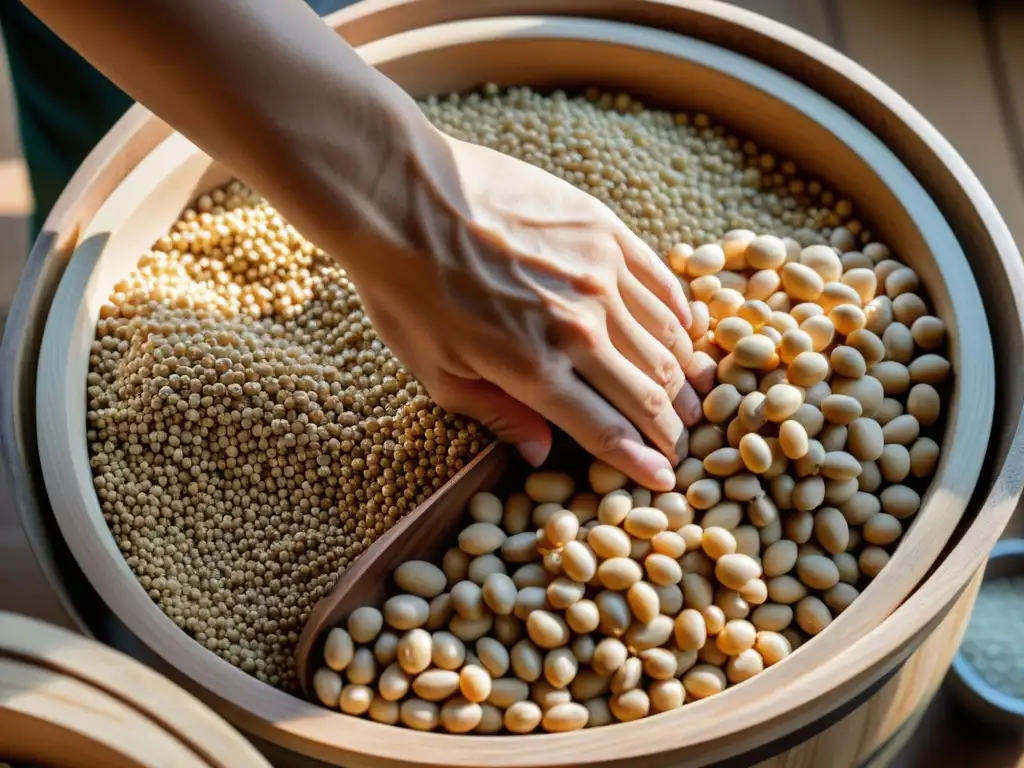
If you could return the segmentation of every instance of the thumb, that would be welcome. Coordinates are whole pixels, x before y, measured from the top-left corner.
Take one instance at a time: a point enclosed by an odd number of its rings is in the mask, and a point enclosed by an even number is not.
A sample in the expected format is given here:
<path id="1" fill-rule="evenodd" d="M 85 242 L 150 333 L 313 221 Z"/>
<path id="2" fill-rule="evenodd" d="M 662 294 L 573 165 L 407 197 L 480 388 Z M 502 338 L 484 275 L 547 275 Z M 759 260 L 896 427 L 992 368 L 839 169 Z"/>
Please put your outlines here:
<path id="1" fill-rule="evenodd" d="M 480 379 L 474 380 L 448 376 L 442 386 L 434 388 L 431 393 L 435 401 L 445 410 L 467 416 L 480 422 L 504 442 L 515 445 L 521 455 L 531 466 L 538 467 L 544 463 L 550 451 L 552 436 L 549 424 L 540 414 L 509 395 L 496 385 Z"/>

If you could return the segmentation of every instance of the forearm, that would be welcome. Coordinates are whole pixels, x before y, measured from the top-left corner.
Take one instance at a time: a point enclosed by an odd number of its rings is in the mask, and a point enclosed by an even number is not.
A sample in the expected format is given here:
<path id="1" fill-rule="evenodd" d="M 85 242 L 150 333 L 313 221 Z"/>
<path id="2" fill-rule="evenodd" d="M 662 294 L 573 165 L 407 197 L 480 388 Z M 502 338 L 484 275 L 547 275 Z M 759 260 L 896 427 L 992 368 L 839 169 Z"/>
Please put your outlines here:
<path id="1" fill-rule="evenodd" d="M 381 173 L 392 173 L 417 143 L 434 141 L 414 103 L 399 88 L 371 68 L 300 0 L 25 0 L 26 5 L 60 36 L 115 83 L 262 192 L 314 240 L 321 240 L 325 227 L 395 226 L 396 212 L 380 210 L 382 202 L 371 199 Z"/>

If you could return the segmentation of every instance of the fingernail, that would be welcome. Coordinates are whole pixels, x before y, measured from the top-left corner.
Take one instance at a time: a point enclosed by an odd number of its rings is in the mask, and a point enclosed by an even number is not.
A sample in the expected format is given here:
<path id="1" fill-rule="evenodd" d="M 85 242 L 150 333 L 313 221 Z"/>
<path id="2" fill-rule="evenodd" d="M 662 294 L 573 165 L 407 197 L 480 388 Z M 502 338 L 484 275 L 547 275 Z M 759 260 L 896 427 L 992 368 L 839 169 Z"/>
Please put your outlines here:
<path id="1" fill-rule="evenodd" d="M 689 455 L 689 433 L 685 426 L 684 426 L 681 434 L 677 441 L 675 448 L 676 461 L 681 462 Z"/>
<path id="2" fill-rule="evenodd" d="M 655 479 L 660 489 L 667 491 L 674 490 L 676 482 L 675 473 L 670 469 L 663 468 L 657 471 L 655 475 Z"/>
<path id="3" fill-rule="evenodd" d="M 701 402 L 692 385 L 686 382 L 673 402 L 674 409 L 686 428 L 691 428 L 700 422 L 703 415 Z M 686 458 L 684 453 L 680 458 Z"/>
<path id="4" fill-rule="evenodd" d="M 524 441 L 516 445 L 518 451 L 522 458 L 535 468 L 537 468 L 544 464 L 550 451 L 550 446 L 544 442 L 540 441 Z"/>

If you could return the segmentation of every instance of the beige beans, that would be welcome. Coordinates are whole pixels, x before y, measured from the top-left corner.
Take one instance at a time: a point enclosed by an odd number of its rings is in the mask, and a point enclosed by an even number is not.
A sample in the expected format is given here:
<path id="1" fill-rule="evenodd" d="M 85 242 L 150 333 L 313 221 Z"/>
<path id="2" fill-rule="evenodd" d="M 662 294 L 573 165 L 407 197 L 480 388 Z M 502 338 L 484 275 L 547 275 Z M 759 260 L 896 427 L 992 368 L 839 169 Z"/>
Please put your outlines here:
<path id="1" fill-rule="evenodd" d="M 400 704 L 400 720 L 402 724 L 415 730 L 428 731 L 435 729 L 440 724 L 440 709 L 437 704 L 419 699 L 407 699 Z"/>
<path id="2" fill-rule="evenodd" d="M 429 669 L 416 676 L 412 682 L 413 692 L 423 700 L 433 702 L 441 701 L 450 696 L 459 689 L 461 679 L 459 673 L 450 670 L 438 669 Z"/>
<path id="3" fill-rule="evenodd" d="M 628 534 L 641 539 L 651 539 L 668 528 L 668 516 L 662 511 L 653 507 L 638 507 L 630 511 L 623 523 L 623 527 Z"/>
<path id="4" fill-rule="evenodd" d="M 549 517 L 544 526 L 544 534 L 547 540 L 554 549 L 564 546 L 567 542 L 575 540 L 579 527 L 579 520 L 573 512 L 564 508 L 555 512 Z"/>
<path id="5" fill-rule="evenodd" d="M 781 423 L 792 416 L 803 402 L 803 393 L 797 387 L 785 384 L 776 384 L 770 388 L 765 395 L 764 412 L 767 419 L 773 422 Z M 805 355 L 814 353 L 801 353 Z"/>
<path id="6" fill-rule="evenodd" d="M 502 529 L 496 525 L 489 523 L 474 523 L 464 529 L 459 535 L 459 547 L 469 555 L 480 555 L 487 554 L 499 549 L 506 539 L 506 535 Z"/>
<path id="7" fill-rule="evenodd" d="M 733 354 L 737 363 L 745 368 L 762 369 L 768 366 L 775 354 L 775 343 L 768 337 L 758 334 L 744 336 L 737 341 L 733 349 Z"/>
<path id="8" fill-rule="evenodd" d="M 763 437 L 755 433 L 750 433 L 743 436 L 739 443 L 739 453 L 744 465 L 749 471 L 760 474 L 768 470 L 773 460 L 772 452 L 768 444 Z"/>
<path id="9" fill-rule="evenodd" d="M 511 733 L 522 734 L 533 732 L 540 724 L 543 716 L 543 712 L 538 705 L 530 701 L 514 702 L 505 712 L 503 720 L 504 725 Z"/>
<path id="10" fill-rule="evenodd" d="M 598 568 L 597 573 L 598 579 L 604 587 L 614 590 L 625 590 L 635 583 L 643 578 L 643 570 L 640 564 L 628 557 L 616 557 L 605 560 Z"/>
<path id="11" fill-rule="evenodd" d="M 581 704 L 575 703 L 562 703 L 553 707 L 543 714 L 541 725 L 544 730 L 554 733 L 573 731 L 585 727 L 589 718 L 589 710 Z"/>
<path id="12" fill-rule="evenodd" d="M 701 699 L 709 697 L 723 691 L 728 683 L 725 674 L 719 667 L 708 664 L 700 664 L 690 669 L 684 676 L 682 682 L 687 694 L 694 699 Z"/>
<path id="13" fill-rule="evenodd" d="M 529 615 L 527 622 L 527 631 L 531 640 L 541 648 L 549 649 L 561 646 L 567 643 L 569 639 L 569 630 L 563 619 L 559 616 L 550 612 L 541 610 L 534 610 Z"/>
<path id="14" fill-rule="evenodd" d="M 821 381 L 829 374 L 829 362 L 822 354 L 815 352 L 802 352 L 794 359 L 787 370 L 787 378 L 791 384 L 803 387 L 810 387 Z"/>
<path id="15" fill-rule="evenodd" d="M 400 639 L 396 648 L 396 659 L 398 664 L 403 671 L 411 675 L 419 674 L 430 666 L 434 652 L 434 642 L 432 636 L 423 629 L 412 629 L 404 634 Z M 462 662 L 461 658 L 451 666 L 446 665 L 447 669 L 455 668 Z M 458 640 L 447 633 L 437 633 L 456 641 Z M 461 654 L 464 658 L 464 647 Z"/>
<path id="16" fill-rule="evenodd" d="M 688 454 L 675 470 L 676 488 L 665 494 L 634 486 L 626 475 L 598 460 L 579 476 L 547 471 L 529 475 L 523 492 L 504 498 L 485 491 L 470 498 L 465 526 L 440 566 L 414 560 L 395 570 L 394 581 L 402 593 L 386 603 L 378 625 L 366 614 L 372 652 L 352 636 L 334 635 L 333 672 L 325 655 L 320 699 L 336 708 L 347 683 L 352 688 L 350 710 L 375 719 L 458 733 L 563 731 L 637 719 L 683 706 L 755 677 L 827 627 L 885 567 L 921 502 L 919 479 L 933 475 L 941 455 L 930 428 L 939 422 L 949 365 L 942 355 L 946 329 L 914 292 L 916 276 L 877 243 L 857 253 L 855 235 L 838 226 L 834 240 L 850 244 L 841 257 L 831 246 L 796 247 L 737 231 L 722 247 L 672 251 L 694 301 L 693 346 L 709 365 L 698 387 L 704 419 L 690 431 Z M 411 695 L 419 702 L 404 719 L 400 703 Z"/>
<path id="17" fill-rule="evenodd" d="M 712 452 L 704 458 L 703 465 L 706 473 L 718 477 L 728 477 L 739 471 L 743 466 L 743 461 L 739 449 L 731 447 L 722 447 Z"/>
<path id="18" fill-rule="evenodd" d="M 734 385 L 729 384 L 720 384 L 710 392 L 703 402 L 703 411 L 706 418 L 713 423 L 722 423 L 733 416 L 743 398 Z"/>
<path id="19" fill-rule="evenodd" d="M 738 554 L 726 554 L 718 559 L 715 566 L 715 575 L 722 584 L 731 589 L 740 589 L 749 581 L 761 575 L 761 566 L 754 560 L 746 555 Z"/>
<path id="20" fill-rule="evenodd" d="M 398 595 L 386 601 L 383 607 L 383 618 L 389 626 L 397 630 L 407 630 L 417 628 L 424 625 L 429 615 L 429 604 L 422 598 L 411 595 Z M 370 638 L 361 642 L 369 642 Z M 350 623 L 350 633 L 353 625 Z M 373 636 L 377 635 L 374 631 Z"/>
<path id="21" fill-rule="evenodd" d="M 549 502 L 563 504 L 571 498 L 575 488 L 572 478 L 567 474 L 559 472 L 539 471 L 530 474 L 527 478 L 525 486 L 525 493 L 536 502 Z"/>
<path id="22" fill-rule="evenodd" d="M 423 561 L 410 561 L 400 565 L 395 571 L 394 578 L 398 587 L 408 593 L 424 598 L 432 598 L 444 591 L 448 580 L 441 569 L 430 563 Z"/>
<path id="23" fill-rule="evenodd" d="M 785 421 L 780 425 L 778 439 L 781 452 L 787 459 L 796 460 L 806 455 L 809 449 L 809 438 L 806 426 L 795 420 L 791 419 Z"/>
<path id="24" fill-rule="evenodd" d="M 503 573 L 492 573 L 485 580 L 481 592 L 482 598 L 487 607 L 496 615 L 508 615 L 513 612 L 516 602 L 518 591 L 512 578 Z"/>
<path id="25" fill-rule="evenodd" d="M 824 287 L 824 282 L 821 276 L 810 267 L 804 264 L 796 263 L 786 263 L 783 268 L 781 275 L 784 289 L 790 296 L 803 301 L 814 301 L 821 293 Z"/>
<path id="26" fill-rule="evenodd" d="M 849 424 L 847 445 L 851 454 L 860 461 L 874 461 L 882 455 L 885 443 L 883 428 L 874 420 L 867 418 L 857 418 Z"/>
<path id="27" fill-rule="evenodd" d="M 596 555 L 589 543 L 589 532 L 587 538 L 588 544 L 577 541 L 568 542 L 562 549 L 562 567 L 567 577 L 577 582 L 586 583 L 592 580 L 596 574 L 598 563 Z"/>
<path id="28" fill-rule="evenodd" d="M 796 572 L 801 581 L 810 588 L 822 591 L 830 588 L 840 581 L 838 569 L 833 560 L 821 555 L 805 555 L 797 559 Z"/>
<path id="29" fill-rule="evenodd" d="M 628 557 L 630 550 L 630 539 L 628 534 L 620 528 L 612 525 L 598 525 L 588 532 L 587 543 L 590 547 L 599 557 L 606 559 Z"/>
<path id="30" fill-rule="evenodd" d="M 795 619 L 800 628 L 809 635 L 816 635 L 829 625 L 832 620 L 832 616 L 824 602 L 815 596 L 808 596 L 799 601 L 795 608 Z"/>

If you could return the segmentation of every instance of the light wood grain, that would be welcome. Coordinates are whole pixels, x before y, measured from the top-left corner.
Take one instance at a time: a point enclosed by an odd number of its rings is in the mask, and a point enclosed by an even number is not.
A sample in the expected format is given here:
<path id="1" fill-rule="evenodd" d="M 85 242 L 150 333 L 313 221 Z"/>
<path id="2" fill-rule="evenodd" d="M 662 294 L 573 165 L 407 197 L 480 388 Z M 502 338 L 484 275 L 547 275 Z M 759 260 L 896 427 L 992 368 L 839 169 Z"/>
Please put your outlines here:
<path id="1" fill-rule="evenodd" d="M 0 752 L 3 756 L 38 763 L 84 768 L 110 764 L 135 768 L 204 768 L 208 764 L 176 739 L 115 698 L 71 678 L 22 662 L 0 658 Z M 75 751 L 68 750 L 68 742 L 74 743 Z"/>
<path id="2" fill-rule="evenodd" d="M 893 678 L 866 703 L 822 733 L 782 755 L 758 764 L 755 768 L 795 768 L 799 766 L 828 766 L 832 768 L 883 768 L 894 759 L 899 747 L 906 743 L 950 665 L 968 621 L 981 581 L 980 572 L 949 614 Z"/>
<path id="3" fill-rule="evenodd" d="M 887 645 L 859 643 L 840 659 L 828 665 L 809 683 L 837 695 L 851 688 L 851 679 L 876 678 L 886 667 L 893 646 L 914 645 L 935 629 L 934 618 L 943 615 L 957 589 L 976 571 L 1019 499 L 1024 452 L 1020 428 L 1022 390 L 1017 372 L 1023 364 L 1024 335 L 1020 326 L 1024 280 L 1018 253 L 1002 220 L 975 176 L 938 132 L 891 90 L 840 55 L 787 30 L 724 11 L 712 3 L 629 0 L 577 0 L 560 8 L 558 3 L 526 1 L 484 5 L 470 0 L 450 0 L 440 3 L 400 0 L 368 0 L 334 18 L 350 40 L 365 40 L 390 31 L 439 20 L 507 11 L 600 14 L 694 34 L 741 50 L 796 77 L 850 111 L 882 137 L 925 185 L 942 209 L 976 265 L 990 314 L 998 319 L 992 329 L 999 347 L 999 417 L 979 507 L 939 570 L 886 621 Z M 155 145 L 154 131 L 166 133 L 166 127 L 137 107 L 86 163 L 49 224 L 55 238 L 40 255 L 30 278 L 31 297 L 14 317 L 27 342 L 11 349 L 18 355 L 4 358 L 4 375 L 32 366 L 32 326 L 41 327 L 55 274 L 59 276 L 77 225 L 103 199 L 103 195 Z M 18 434 L 5 445 L 5 463 L 11 461 L 10 445 L 26 444 L 30 432 L 15 419 L 32 415 L 31 409 L 16 415 L 23 398 L 13 398 L 7 389 L 0 435 L 15 435 L 11 425 L 18 425 Z M 31 489 L 30 472 L 18 472 L 20 511 L 30 531 L 37 525 L 38 501 Z M 283 747 L 311 752 L 307 745 L 288 740 L 221 701 L 217 705 L 243 725 L 261 731 Z M 41 536 L 35 539 L 42 558 L 50 557 Z M 198 691 L 204 680 L 187 683 Z M 305 766 L 310 760 L 294 758 Z"/>
<path id="4" fill-rule="evenodd" d="M 270 765 L 241 736 L 207 708 L 159 675 L 121 654 L 59 628 L 26 617 L 0 612 L 0 756 L 34 764 L 89 768 L 97 766 L 153 768 L 266 768 Z"/>
<path id="5" fill-rule="evenodd" d="M 996 2 L 988 4 L 984 11 L 983 21 L 987 22 L 988 43 L 995 43 L 995 50 L 990 52 L 990 58 L 998 69 L 994 74 L 998 96 L 1003 99 L 1002 112 L 1006 120 L 1012 154 L 1004 160 L 1024 186 L 1024 44 L 1024 6 L 1011 2 Z M 1005 536 L 1024 537 L 1024 512 L 1018 511 L 1011 520 L 1006 530 Z M 1024 242 L 1022 227 L 1018 225 L 1013 231 L 1019 245 Z M 1024 210 L 1006 215 L 1011 218 L 1024 216 Z"/>
<path id="6" fill-rule="evenodd" d="M 837 183 L 862 205 L 865 218 L 880 221 L 882 234 L 924 277 L 936 306 L 951 326 L 958 399 L 950 410 L 946 458 L 920 518 L 928 524 L 912 526 L 899 552 L 868 593 L 800 654 L 742 686 L 662 719 L 637 722 L 585 735 L 522 737 L 511 752 L 505 739 L 453 737 L 398 731 L 370 722 L 346 719 L 267 688 L 192 642 L 163 616 L 132 577 L 105 528 L 92 487 L 84 434 L 84 379 L 96 316 L 112 285 L 202 185 L 211 163 L 180 137 L 171 137 L 133 170 L 92 219 L 63 278 L 44 339 L 39 372 L 39 436 L 48 489 L 61 528 L 91 582 L 135 633 L 229 715 L 266 738 L 300 751 L 352 765 L 432 764 L 441 754 L 446 765 L 550 765 L 609 759 L 623 765 L 658 756 L 669 765 L 694 765 L 748 749 L 807 723 L 870 685 L 879 673 L 873 666 L 856 675 L 839 675 L 842 685 L 803 685 L 804 678 L 817 676 L 861 637 L 882 654 L 883 667 L 914 649 L 872 631 L 920 581 L 956 525 L 984 455 L 984 436 L 991 417 L 992 360 L 980 303 L 958 245 L 930 200 L 885 146 L 832 105 L 796 83 L 748 60 L 688 39 L 612 24 L 523 19 L 516 21 L 470 23 L 407 34 L 366 46 L 363 54 L 412 91 L 460 89 L 484 79 L 522 81 L 521 61 L 546 61 L 544 73 L 530 73 L 539 86 L 568 81 L 598 82 L 640 92 L 686 94 L 686 106 L 705 108 Z"/>
<path id="7" fill-rule="evenodd" d="M 7 658 L 52 674 L 52 679 L 72 679 L 83 686 L 113 697 L 148 720 L 144 730 L 158 729 L 180 742 L 202 765 L 219 768 L 266 768 L 267 764 L 254 748 L 212 711 L 171 682 L 129 657 L 60 628 L 17 614 L 0 612 L 0 659 Z M 0 755 L 5 754 L 2 732 L 0 728 Z M 10 700 L 0 692 L 0 708 Z"/>
<path id="8" fill-rule="evenodd" d="M 41 233 L 32 248 L 6 322 L 0 358 L 0 458 L 0 528 L 17 549 L 20 568 L 14 573 L 25 582 L 25 590 L 3 603 L 3 608 L 28 611 L 53 623 L 90 632 L 68 584 L 77 581 L 81 599 L 83 577 L 50 522 L 45 496 L 38 489 L 37 446 L 34 421 L 35 405 L 35 374 L 42 333 L 55 289 L 80 235 L 82 226 L 90 220 L 104 200 L 149 151 L 170 134 L 170 128 L 139 105 L 123 116 L 76 172 L 46 218 Z"/>

